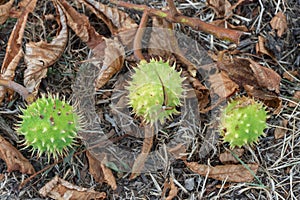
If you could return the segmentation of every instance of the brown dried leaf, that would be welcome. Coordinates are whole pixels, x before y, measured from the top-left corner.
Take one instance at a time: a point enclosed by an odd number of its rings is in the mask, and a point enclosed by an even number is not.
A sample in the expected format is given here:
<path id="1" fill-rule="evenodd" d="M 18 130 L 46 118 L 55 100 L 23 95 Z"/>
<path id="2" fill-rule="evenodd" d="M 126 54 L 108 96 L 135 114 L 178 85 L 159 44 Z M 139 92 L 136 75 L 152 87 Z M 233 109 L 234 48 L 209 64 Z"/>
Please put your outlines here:
<path id="1" fill-rule="evenodd" d="M 300 100 L 300 91 L 298 90 L 297 92 L 296 90 L 292 99 L 294 102 L 289 102 L 288 106 L 291 107 L 295 107 L 299 104 Z"/>
<path id="2" fill-rule="evenodd" d="M 220 98 L 226 98 L 230 96 L 239 89 L 239 87 L 236 83 L 231 80 L 225 72 L 221 71 L 220 73 L 217 73 L 210 76 L 208 80 L 211 84 L 211 88 L 213 93 L 217 94 Z"/>
<path id="3" fill-rule="evenodd" d="M 258 36 L 258 43 L 256 45 L 256 53 L 259 54 L 264 54 L 270 56 L 274 61 L 275 59 L 275 57 L 272 52 L 269 51 L 265 46 L 266 39 L 264 37 L 260 36 Z"/>
<path id="4" fill-rule="evenodd" d="M 89 48 L 93 50 L 96 47 L 102 42 L 103 42 L 103 36 L 99 35 L 94 28 L 89 22 L 89 21 L 88 17 L 84 15 L 79 13 L 71 6 L 65 0 L 56 1 L 57 3 L 58 4 L 59 4 L 66 16 L 68 25 L 76 34 L 82 41 L 86 43 Z"/>
<path id="5" fill-rule="evenodd" d="M 279 97 L 278 99 L 278 95 L 273 92 L 268 91 L 264 91 L 257 89 L 256 89 L 252 86 L 248 85 L 244 85 L 244 87 L 247 93 L 250 97 L 253 97 L 260 100 L 266 105 L 269 107 L 274 109 L 273 113 L 277 115 L 280 111 L 282 107 L 282 101 Z"/>
<path id="6" fill-rule="evenodd" d="M 13 79 L 15 75 L 15 70 L 19 62 L 23 55 L 23 52 L 21 46 L 22 46 L 22 42 L 24 31 L 28 16 L 28 14 L 34 10 L 36 3 L 37 0 L 22 0 L 18 5 L 18 6 L 22 11 L 22 12 L 18 20 L 15 25 L 13 30 L 11 34 L 7 45 L 5 57 L 3 61 L 0 74 L 0 78 L 2 79 L 9 80 L 13 80 Z M 7 89 L 3 87 L 0 87 L 0 102 L 2 102 Z"/>
<path id="7" fill-rule="evenodd" d="M 145 128 L 145 135 L 143 143 L 142 151 L 141 152 L 137 157 L 133 165 L 131 174 L 130 179 L 131 180 L 135 178 L 140 175 L 141 172 L 144 167 L 144 164 L 146 160 L 148 155 L 151 150 L 153 143 L 153 134 L 154 130 L 152 126 L 148 125 Z"/>
<path id="8" fill-rule="evenodd" d="M 105 42 L 104 53 L 105 54 L 101 55 L 102 53 L 101 48 L 98 52 L 98 48 L 94 49 L 95 57 L 100 57 L 98 56 L 104 57 L 102 67 L 95 81 L 95 89 L 99 89 L 103 86 L 109 81 L 111 77 L 122 69 L 124 61 L 125 56 L 125 52 L 124 48 L 120 43 L 117 38 L 111 39 L 103 38 Z"/>
<path id="9" fill-rule="evenodd" d="M 283 74 L 283 78 L 289 80 L 289 81 L 294 82 L 296 77 L 300 75 L 299 74 L 297 70 L 293 70 L 295 71 L 285 71 Z"/>
<path id="10" fill-rule="evenodd" d="M 239 161 L 234 157 L 230 151 L 226 151 L 224 152 L 219 155 L 219 159 L 222 163 L 223 164 L 235 163 L 239 163 Z M 243 155 L 244 151 L 244 149 L 240 148 L 236 148 L 232 150 L 236 155 L 237 156 L 239 157 Z"/>
<path id="11" fill-rule="evenodd" d="M 10 11 L 11 8 L 14 2 L 14 0 L 10 0 L 10 1 L 0 6 L 0 25 L 4 23 L 7 19 L 9 17 Z"/>
<path id="12" fill-rule="evenodd" d="M 173 147 L 168 149 L 168 151 L 171 155 L 172 154 L 173 157 L 177 159 L 185 159 L 183 155 L 185 152 L 186 154 L 186 147 L 182 144 L 177 144 L 177 145 Z"/>
<path id="13" fill-rule="evenodd" d="M 271 69 L 267 68 L 262 66 L 250 59 L 247 60 L 250 62 L 250 67 L 256 78 L 257 82 L 260 87 L 266 88 L 271 91 L 276 91 L 274 92 L 279 93 L 279 87 L 281 79 L 281 76 Z"/>
<path id="14" fill-rule="evenodd" d="M 25 61 L 27 68 L 24 74 L 24 84 L 29 92 L 36 94 L 40 83 L 42 78 L 46 77 L 47 69 L 50 66 L 58 60 L 62 54 L 64 50 L 68 40 L 68 31 L 67 27 L 66 18 L 61 8 L 54 2 L 54 4 L 60 17 L 58 23 L 61 27 L 58 35 L 49 43 L 42 41 L 36 43 L 30 42 L 26 44 Z"/>
<path id="15" fill-rule="evenodd" d="M 94 177 L 95 181 L 99 183 L 103 183 L 104 182 L 111 186 L 113 190 L 117 190 L 117 186 L 115 178 L 111 170 L 105 166 L 106 161 L 107 163 L 106 155 L 103 154 L 103 155 L 95 157 L 90 151 L 87 151 L 86 153 L 89 163 L 89 170 L 90 174 Z"/>
<path id="16" fill-rule="evenodd" d="M 228 17 L 233 14 L 232 13 L 231 4 L 226 0 L 208 0 L 207 2 L 208 6 L 214 10 L 218 18 L 223 17 Z"/>
<path id="17" fill-rule="evenodd" d="M 270 23 L 271 27 L 276 30 L 277 30 L 277 33 L 278 37 L 281 37 L 287 29 L 288 28 L 287 25 L 287 20 L 285 15 L 284 15 L 281 11 L 277 13 L 272 19 Z"/>
<path id="18" fill-rule="evenodd" d="M 276 127 L 274 133 L 274 135 L 275 139 L 279 139 L 284 137 L 287 132 L 287 128 L 288 120 L 282 119 L 284 120 L 280 121 L 280 126 L 282 127 Z"/>
<path id="19" fill-rule="evenodd" d="M 204 176 L 208 175 L 209 178 L 213 178 L 214 179 L 223 181 L 225 180 L 228 182 L 249 182 L 253 181 L 253 176 L 250 171 L 249 171 L 242 165 L 233 165 L 235 164 L 229 165 L 220 165 L 213 167 L 206 165 L 199 164 L 195 162 L 185 162 L 186 166 L 190 168 L 193 172 L 197 173 L 200 175 Z M 257 171 L 259 166 L 258 164 L 247 164 L 248 167 L 252 170 L 255 175 Z"/>
<path id="20" fill-rule="evenodd" d="M 209 98 L 210 92 L 198 79 L 194 78 L 190 78 L 194 89 L 194 91 L 198 100 L 198 104 L 199 110 L 203 110 L 208 105 L 210 101 Z M 189 92 L 186 93 L 189 95 Z"/>
<path id="21" fill-rule="evenodd" d="M 130 18 L 128 14 L 124 12 L 119 10 L 115 7 L 109 7 L 106 5 L 102 4 L 99 2 L 92 0 L 78 0 L 78 2 L 83 3 L 99 18 L 105 23 L 113 35 L 118 35 L 118 36 L 120 40 L 125 46 L 129 46 L 133 42 L 134 36 L 138 27 L 134 20 Z"/>
<path id="22" fill-rule="evenodd" d="M 43 197 L 49 197 L 54 199 L 63 200 L 61 199 L 68 200 L 79 200 L 77 199 L 84 200 L 90 200 L 95 199 L 99 200 L 107 198 L 106 197 L 106 193 L 104 192 L 98 192 L 94 190 L 80 187 L 72 184 L 62 179 L 57 176 L 55 176 L 52 180 L 48 182 L 45 186 L 40 189 L 39 192 Z"/>
<path id="23" fill-rule="evenodd" d="M 178 191 L 178 189 L 175 185 L 172 177 L 171 179 L 170 177 L 169 182 L 168 184 L 165 184 L 164 191 L 166 191 L 161 194 L 164 195 L 165 194 L 167 189 L 170 189 L 168 196 L 164 199 L 166 200 L 170 200 L 174 199 L 177 195 Z M 165 196 L 161 196 L 163 197 Z"/>
<path id="24" fill-rule="evenodd" d="M 217 65 L 219 69 L 225 71 L 231 80 L 235 82 L 240 86 L 250 85 L 251 86 L 262 89 L 264 88 L 270 91 L 274 91 L 279 94 L 279 86 L 281 78 L 276 72 L 271 69 L 262 66 L 250 59 L 241 58 L 237 58 L 229 59 L 221 55 L 222 56 L 218 61 Z"/>
<path id="25" fill-rule="evenodd" d="M 15 171 L 19 171 L 24 174 L 33 174 L 36 172 L 31 164 L 18 150 L 2 137 L 0 135 L 0 158 L 5 161 L 5 162 L 7 166 L 7 171 L 10 172 Z"/>

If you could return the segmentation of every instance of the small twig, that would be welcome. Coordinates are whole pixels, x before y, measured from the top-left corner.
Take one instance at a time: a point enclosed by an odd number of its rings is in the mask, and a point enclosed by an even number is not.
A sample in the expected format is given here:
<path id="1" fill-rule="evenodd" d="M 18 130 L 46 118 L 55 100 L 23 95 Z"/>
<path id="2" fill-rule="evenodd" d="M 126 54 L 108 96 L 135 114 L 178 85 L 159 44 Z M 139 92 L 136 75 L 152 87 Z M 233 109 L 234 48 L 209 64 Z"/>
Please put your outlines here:
<path id="1" fill-rule="evenodd" d="M 147 10 L 149 14 L 149 15 L 153 15 L 167 20 L 173 23 L 179 23 L 188 26 L 197 31 L 202 31 L 213 35 L 220 39 L 227 40 L 231 41 L 238 44 L 239 42 L 240 37 L 246 33 L 240 31 L 228 29 L 221 27 L 220 27 L 204 22 L 197 18 L 193 18 L 184 16 L 178 13 L 178 14 L 174 16 L 170 11 L 163 11 L 145 6 L 146 5 L 139 5 L 131 3 L 121 1 L 111 0 L 111 3 L 113 3 L 119 6 L 124 7 L 129 9 L 133 9 L 139 11 L 143 11 Z"/>
<path id="2" fill-rule="evenodd" d="M 32 103 L 34 100 L 34 95 L 28 92 L 28 90 L 23 86 L 13 81 L 2 79 L 0 79 L 0 86 L 3 86 L 12 90 L 18 93 L 24 98 L 27 103 Z"/>
<path id="3" fill-rule="evenodd" d="M 141 60 L 145 60 L 145 59 L 142 53 L 142 38 L 144 34 L 145 30 L 145 28 L 147 25 L 149 15 L 148 14 L 147 10 L 144 11 L 144 12 L 138 28 L 134 39 L 134 45 L 133 43 L 134 50 L 134 54 L 136 58 L 136 59 Z"/>

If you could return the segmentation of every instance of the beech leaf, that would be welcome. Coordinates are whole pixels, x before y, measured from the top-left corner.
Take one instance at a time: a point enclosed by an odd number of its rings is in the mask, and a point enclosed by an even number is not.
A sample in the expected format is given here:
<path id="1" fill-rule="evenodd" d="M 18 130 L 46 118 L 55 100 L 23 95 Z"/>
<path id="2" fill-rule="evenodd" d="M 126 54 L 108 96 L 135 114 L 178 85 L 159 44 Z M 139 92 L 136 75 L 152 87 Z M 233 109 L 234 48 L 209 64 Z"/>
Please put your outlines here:
<path id="1" fill-rule="evenodd" d="M 7 166 L 7 171 L 10 172 L 15 171 L 19 171 L 24 174 L 34 174 L 35 172 L 34 168 L 28 160 L 12 145 L 2 137 L 0 135 L 0 158 L 5 161 L 5 162 Z"/>
<path id="2" fill-rule="evenodd" d="M 24 84 L 30 93 L 37 93 L 38 88 L 42 78 L 46 77 L 47 68 L 56 62 L 61 56 L 64 50 L 68 40 L 68 31 L 67 27 L 66 18 L 61 8 L 54 2 L 54 4 L 60 17 L 60 21 L 57 22 L 61 27 L 58 35 L 49 43 L 43 41 L 35 42 L 30 42 L 26 45 L 25 58 L 25 62 L 27 66 L 24 75 Z"/>
<path id="3" fill-rule="evenodd" d="M 220 165 L 213 167 L 207 165 L 199 164 L 196 162 L 187 162 L 185 161 L 186 166 L 195 173 L 197 173 L 200 175 L 204 176 L 208 175 L 209 178 L 211 178 L 222 181 L 226 180 L 228 182 L 249 182 L 253 181 L 254 177 L 251 172 L 242 165 L 241 164 L 237 165 L 234 164 L 230 165 Z M 255 175 L 257 171 L 259 166 L 258 164 L 247 164 L 249 168 L 253 171 Z"/>
<path id="4" fill-rule="evenodd" d="M 92 200 L 94 199 L 101 200 L 106 198 L 106 193 L 104 192 L 98 192 L 92 189 L 83 188 L 72 184 L 62 179 L 57 176 L 56 176 L 38 191 L 44 197 L 48 197 L 59 200 L 65 199 L 63 200 L 79 200 L 77 199 L 84 200 Z"/>
<path id="5" fill-rule="evenodd" d="M 10 10 L 14 2 L 14 0 L 8 0 L 10 1 L 0 6 L 0 25 L 4 23 L 5 23 L 5 22 L 9 16 Z"/>
<path id="6" fill-rule="evenodd" d="M 21 47 L 22 45 L 22 41 L 25 27 L 29 13 L 30 13 L 34 10 L 36 3 L 37 0 L 22 0 L 18 5 L 18 6 L 22 11 L 20 16 L 17 21 L 9 38 L 7 46 L 6 51 L 5 57 L 3 61 L 0 73 L 0 78 L 2 79 L 9 80 L 13 80 L 15 75 L 15 70 L 19 62 L 23 55 L 23 52 Z M 7 89 L 1 86 L 0 89 L 0 104 L 3 100 Z"/>
<path id="7" fill-rule="evenodd" d="M 88 150 L 86 154 L 89 162 L 89 171 L 90 173 L 98 183 L 102 183 L 104 182 L 111 186 L 113 190 L 117 190 L 117 186 L 115 178 L 112 173 L 111 169 L 107 168 L 105 165 L 107 161 L 106 156 L 104 154 L 100 156 L 99 155 L 95 156 L 89 151 Z"/>

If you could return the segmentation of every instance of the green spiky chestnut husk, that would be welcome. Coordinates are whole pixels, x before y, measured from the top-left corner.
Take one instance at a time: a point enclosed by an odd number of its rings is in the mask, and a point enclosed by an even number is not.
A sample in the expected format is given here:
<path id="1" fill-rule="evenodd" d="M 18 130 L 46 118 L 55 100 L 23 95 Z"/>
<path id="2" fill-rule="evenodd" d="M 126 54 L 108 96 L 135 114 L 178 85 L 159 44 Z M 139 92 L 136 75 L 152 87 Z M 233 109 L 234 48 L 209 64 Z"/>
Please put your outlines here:
<path id="1" fill-rule="evenodd" d="M 239 97 L 238 99 L 231 101 L 223 111 L 221 118 L 221 133 L 224 142 L 228 142 L 231 148 L 237 147 L 241 147 L 244 145 L 252 145 L 258 142 L 260 136 L 264 136 L 264 130 L 267 126 L 266 121 L 267 117 L 267 113 L 262 103 L 257 103 L 254 99 L 246 97 Z"/>
<path id="2" fill-rule="evenodd" d="M 182 85 L 184 78 L 180 77 L 180 72 L 175 71 L 175 63 L 171 68 L 168 61 L 159 60 L 151 59 L 150 62 L 141 61 L 135 69 L 134 73 L 132 75 L 132 79 L 129 83 L 129 86 L 127 88 L 129 92 L 129 106 L 133 107 L 133 112 L 138 116 L 142 117 L 144 122 L 152 124 L 158 121 L 164 124 L 165 118 L 170 119 L 173 114 L 179 114 L 175 107 L 181 105 L 180 98 L 182 97 L 183 89 Z"/>
<path id="3" fill-rule="evenodd" d="M 56 158 L 64 153 L 68 152 L 69 147 L 70 147 L 74 144 L 74 140 L 77 135 L 78 127 L 78 123 L 79 117 L 74 111 L 73 107 L 68 103 L 64 100 L 59 99 L 58 95 L 49 95 L 47 98 L 44 94 L 42 97 L 37 99 L 36 101 L 29 105 L 24 109 L 20 108 L 23 114 L 19 116 L 22 119 L 17 126 L 17 131 L 20 135 L 24 135 L 24 141 L 23 143 L 26 148 L 30 146 L 32 147 L 33 152 L 37 151 L 39 156 L 43 153 L 47 154 L 49 159 L 51 155 Z"/>

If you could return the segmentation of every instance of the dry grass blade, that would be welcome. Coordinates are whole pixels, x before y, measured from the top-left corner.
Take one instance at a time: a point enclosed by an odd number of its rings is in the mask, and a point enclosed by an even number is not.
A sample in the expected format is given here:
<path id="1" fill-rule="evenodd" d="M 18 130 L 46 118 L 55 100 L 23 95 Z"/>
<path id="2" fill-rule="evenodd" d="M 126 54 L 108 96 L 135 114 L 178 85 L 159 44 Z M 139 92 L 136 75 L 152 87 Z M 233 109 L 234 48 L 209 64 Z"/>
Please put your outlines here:
<path id="1" fill-rule="evenodd" d="M 252 173 L 244 166 L 240 164 L 241 165 L 233 165 L 235 164 L 229 165 L 220 165 L 213 167 L 207 165 L 199 164 L 196 162 L 189 162 L 185 161 L 186 166 L 191 170 L 194 172 L 199 174 L 203 176 L 207 176 L 214 179 L 223 181 L 225 180 L 229 182 L 249 182 L 253 181 L 254 177 Z M 257 171 L 259 166 L 258 164 L 247 164 L 255 175 Z"/>
<path id="2" fill-rule="evenodd" d="M 64 50 L 68 40 L 68 32 L 66 18 L 61 8 L 57 5 L 54 0 L 54 4 L 60 17 L 59 18 L 58 23 L 61 27 L 58 35 L 49 43 L 42 41 L 36 43 L 30 42 L 26 44 L 25 61 L 27 68 L 24 74 L 24 84 L 28 91 L 32 93 L 36 94 L 40 83 L 42 78 L 46 77 L 47 69 L 50 66 L 58 60 L 62 54 Z"/>
<path id="3" fill-rule="evenodd" d="M 106 197 L 106 193 L 102 192 L 98 192 L 91 189 L 83 188 L 72 184 L 62 179 L 57 176 L 54 177 L 54 178 L 38 191 L 40 194 L 45 197 L 49 197 L 55 199 L 59 199 L 78 200 L 76 199 L 85 200 L 90 200 L 95 199 L 99 200 L 107 198 Z"/>
<path id="4" fill-rule="evenodd" d="M 9 2 L 5 3 L 5 4 L 0 6 L 0 25 L 4 23 L 7 19 L 9 16 L 10 10 L 14 2 L 14 0 L 10 0 Z"/>
<path id="5" fill-rule="evenodd" d="M 33 167 L 30 163 L 18 150 L 2 137 L 0 135 L 0 158 L 5 161 L 5 162 L 7 166 L 7 171 L 10 172 L 15 171 L 19 171 L 24 174 L 31 174 L 35 173 L 35 171 Z"/>
<path id="6" fill-rule="evenodd" d="M 21 1 L 18 6 L 22 12 L 10 36 L 6 50 L 6 52 L 4 60 L 2 64 L 0 75 L 1 80 L 2 79 L 9 80 L 13 80 L 13 79 L 15 75 L 15 70 L 19 62 L 23 55 L 23 52 L 21 46 L 25 27 L 29 13 L 33 11 L 35 7 L 36 3 L 37 0 L 27 0 L 25 1 Z M 2 102 L 7 89 L 3 87 L 0 87 L 0 102 Z"/>

